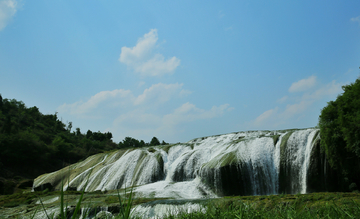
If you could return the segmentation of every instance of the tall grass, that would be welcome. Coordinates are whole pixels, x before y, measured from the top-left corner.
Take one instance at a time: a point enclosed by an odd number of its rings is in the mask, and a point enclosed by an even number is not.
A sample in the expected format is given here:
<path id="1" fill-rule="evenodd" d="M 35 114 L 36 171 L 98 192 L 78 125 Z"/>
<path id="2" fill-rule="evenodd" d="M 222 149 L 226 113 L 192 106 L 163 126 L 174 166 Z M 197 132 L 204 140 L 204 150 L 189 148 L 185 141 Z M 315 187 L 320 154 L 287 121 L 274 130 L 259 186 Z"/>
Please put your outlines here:
<path id="1" fill-rule="evenodd" d="M 206 207 L 206 211 L 190 212 L 192 213 L 181 212 L 176 215 L 170 215 L 163 218 L 170 219 L 199 219 L 208 218 L 215 219 L 220 218 L 233 219 L 253 219 L 265 219 L 270 218 L 279 219 L 290 218 L 294 219 L 313 218 L 332 218 L 351 219 L 360 218 L 360 205 L 354 201 L 352 205 L 344 205 L 340 206 L 334 202 L 331 203 L 327 203 L 323 206 L 314 208 L 311 208 L 306 206 L 302 208 L 298 208 L 294 205 L 279 205 L 271 209 L 265 208 L 261 208 L 243 203 L 235 206 L 233 205 L 227 207 L 227 208 L 215 206 L 210 204 Z"/>
<path id="2" fill-rule="evenodd" d="M 131 218 L 131 210 L 133 203 L 133 188 L 131 188 L 130 194 L 128 199 L 124 206 L 122 203 L 121 197 L 118 189 L 117 193 L 120 206 L 120 212 L 118 218 L 125 219 Z M 125 198 L 126 196 L 126 187 L 125 189 Z"/>
<path id="3" fill-rule="evenodd" d="M 296 218 L 360 218 L 360 196 L 356 193 L 313 193 L 304 195 L 300 194 L 294 195 L 287 195 L 283 194 L 279 195 L 261 196 L 235 197 L 226 197 L 219 199 L 210 199 L 201 203 L 204 207 L 200 211 L 194 212 L 190 212 L 186 208 L 176 214 L 168 215 L 163 218 L 180 219 L 184 219 L 191 218 L 195 219 L 206 218 L 254 218 L 258 219 L 273 218 Z M 66 195 L 71 194 L 60 189 L 60 214 L 57 215 L 46 212 L 46 204 L 39 199 L 43 210 L 37 209 L 28 217 L 34 219 L 38 211 L 43 211 L 44 218 L 51 219 L 62 219 L 69 218 L 76 219 L 89 216 L 90 210 L 90 206 L 81 214 L 81 207 L 84 207 L 83 198 L 86 194 L 84 190 L 79 194 L 75 210 L 70 213 L 67 208 L 68 205 Z M 106 218 L 128 219 L 129 218 L 147 218 L 143 216 L 138 216 L 131 212 L 134 203 L 145 203 L 134 199 L 133 190 L 129 191 L 124 190 L 124 195 L 117 191 L 117 202 L 120 206 L 118 215 L 109 217 L 104 214 Z"/>
<path id="4" fill-rule="evenodd" d="M 83 190 L 77 203 L 74 211 L 72 215 L 68 215 L 67 208 L 68 210 L 68 204 L 66 203 L 64 198 L 65 192 L 61 188 L 60 195 L 60 212 L 58 216 L 54 214 L 53 215 L 49 215 L 41 199 L 42 198 L 39 198 L 42 208 L 47 219 L 69 219 L 67 218 L 75 219 L 84 218 L 88 217 L 89 212 L 89 207 L 87 211 L 84 211 L 81 215 L 81 208 L 83 199 L 85 192 L 84 190 Z M 122 198 L 120 194 L 119 190 L 117 191 L 120 208 L 120 213 L 116 216 L 110 218 L 123 219 L 127 219 L 131 218 L 131 211 L 133 204 L 133 189 L 131 189 L 128 198 Z M 35 217 L 37 212 L 36 210 L 30 217 L 32 219 L 36 219 Z M 126 188 L 125 190 L 125 195 L 126 193 Z"/>

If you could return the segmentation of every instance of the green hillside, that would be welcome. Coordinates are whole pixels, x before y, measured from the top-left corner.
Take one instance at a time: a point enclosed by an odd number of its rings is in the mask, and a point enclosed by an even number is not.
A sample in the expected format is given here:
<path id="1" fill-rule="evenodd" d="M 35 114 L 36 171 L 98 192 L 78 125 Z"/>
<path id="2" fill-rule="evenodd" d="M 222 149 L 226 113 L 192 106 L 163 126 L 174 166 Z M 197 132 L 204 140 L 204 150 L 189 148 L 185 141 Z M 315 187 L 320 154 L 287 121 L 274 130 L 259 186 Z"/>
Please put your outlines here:
<path id="1" fill-rule="evenodd" d="M 44 173 L 55 171 L 76 162 L 82 160 L 91 155 L 116 149 L 132 147 L 139 147 L 151 145 L 158 145 L 161 143 L 155 136 L 149 144 L 127 136 L 122 142 L 116 143 L 112 141 L 112 133 L 108 132 L 107 133 L 95 132 L 88 130 L 86 134 L 81 132 L 80 128 L 73 129 L 72 122 L 64 123 L 58 118 L 57 114 L 42 114 L 36 106 L 28 107 L 21 101 L 3 98 L 0 94 L 0 194 L 9 194 L 14 191 L 14 187 L 31 185 L 28 179 L 32 179 Z M 166 144 L 163 140 L 161 144 Z"/>

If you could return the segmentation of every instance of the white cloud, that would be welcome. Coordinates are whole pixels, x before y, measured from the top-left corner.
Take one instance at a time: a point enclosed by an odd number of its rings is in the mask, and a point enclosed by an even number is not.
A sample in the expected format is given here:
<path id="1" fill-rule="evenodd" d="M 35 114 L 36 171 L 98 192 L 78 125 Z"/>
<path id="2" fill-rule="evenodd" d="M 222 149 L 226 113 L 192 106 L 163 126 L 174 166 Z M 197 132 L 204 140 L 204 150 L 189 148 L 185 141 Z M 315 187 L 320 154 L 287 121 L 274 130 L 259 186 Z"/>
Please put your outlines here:
<path id="1" fill-rule="evenodd" d="M 170 113 L 165 115 L 159 115 L 155 113 L 148 113 L 143 110 L 139 109 L 133 110 L 121 115 L 114 121 L 112 129 L 123 136 L 146 136 L 142 138 L 145 139 L 149 138 L 153 136 L 167 136 L 168 138 L 181 132 L 178 128 L 179 125 L 188 123 L 200 120 L 206 120 L 221 116 L 227 111 L 231 109 L 228 104 L 218 106 L 214 106 L 208 110 L 198 108 L 193 104 L 188 102 L 183 104 L 179 107 L 175 109 Z"/>
<path id="2" fill-rule="evenodd" d="M 304 94 L 303 99 L 316 101 L 326 96 L 340 94 L 342 91 L 342 85 L 344 84 L 338 83 L 337 84 L 335 80 L 332 81 L 332 82 L 316 90 L 315 92 L 307 94 Z"/>
<path id="3" fill-rule="evenodd" d="M 15 14 L 16 13 L 18 8 L 18 4 L 16 0 L 0 0 L 0 31 L 4 29 L 7 25 L 11 19 Z"/>
<path id="4" fill-rule="evenodd" d="M 181 90 L 179 95 L 181 96 L 179 97 L 184 97 L 189 95 L 193 92 L 192 91 L 186 90 L 182 89 L 184 90 Z"/>
<path id="5" fill-rule="evenodd" d="M 300 80 L 296 82 L 293 83 L 289 89 L 289 92 L 295 92 L 306 91 L 311 88 L 316 84 L 316 76 L 310 76 L 309 78 Z"/>
<path id="6" fill-rule="evenodd" d="M 80 101 L 70 104 L 64 104 L 57 109 L 60 114 L 65 114 L 73 116 L 72 120 L 86 119 L 87 123 L 97 123 L 100 129 L 112 132 L 117 141 L 129 136 L 146 140 L 154 136 L 160 137 L 165 135 L 167 140 L 177 135 L 184 130 L 179 130 L 180 127 L 199 120 L 208 120 L 221 116 L 227 112 L 235 109 L 227 104 L 212 107 L 208 109 L 197 108 L 195 104 L 189 102 L 183 103 L 178 103 L 182 98 L 191 93 L 190 91 L 183 89 L 183 84 L 176 83 L 172 84 L 157 83 L 143 90 L 139 95 L 134 95 L 133 91 L 120 89 L 111 91 L 103 91 L 96 94 L 86 101 Z M 99 124 L 107 123 L 106 127 L 101 128 Z"/>
<path id="7" fill-rule="evenodd" d="M 129 90 L 125 90 L 121 89 L 110 91 L 102 91 L 98 93 L 93 96 L 87 101 L 79 101 L 72 104 L 64 104 L 57 108 L 60 113 L 68 113 L 73 115 L 78 114 L 78 115 L 83 114 L 90 113 L 98 108 L 108 107 L 113 108 L 121 108 L 132 107 L 140 105 L 143 107 L 145 104 L 147 107 L 152 106 L 157 106 L 178 97 L 180 98 L 186 96 L 192 92 L 181 88 L 184 86 L 178 83 L 172 84 L 167 84 L 159 83 L 153 85 L 149 88 L 145 89 L 142 94 L 136 96 Z"/>
<path id="8" fill-rule="evenodd" d="M 119 90 L 107 91 L 102 91 L 92 96 L 87 102 L 79 101 L 72 104 L 64 104 L 57 108 L 60 113 L 68 113 L 73 115 L 76 114 L 83 114 L 91 112 L 91 110 L 93 110 L 101 105 L 102 106 L 106 104 L 108 105 L 106 106 L 115 106 L 124 105 L 134 101 L 134 97 L 131 92 L 132 91 L 128 90 L 118 89 Z"/>
<path id="9" fill-rule="evenodd" d="M 221 116 L 229 107 L 229 104 L 225 104 L 220 106 L 213 106 L 210 110 L 206 110 L 198 108 L 193 104 L 192 104 L 188 102 L 173 111 L 173 113 L 165 115 L 163 119 L 164 126 L 169 127 L 173 127 L 181 123 L 190 122 L 197 120 L 208 119 L 209 119 Z"/>
<path id="10" fill-rule="evenodd" d="M 142 81 L 138 83 L 138 87 L 141 87 L 147 83 L 144 81 Z"/>
<path id="11" fill-rule="evenodd" d="M 333 96 L 337 94 L 341 93 L 342 89 L 341 88 L 342 85 L 340 83 L 336 83 L 336 81 L 332 81 L 332 82 L 326 85 L 321 87 L 315 91 L 311 93 L 305 93 L 302 97 L 300 101 L 300 102 L 293 104 L 287 105 L 286 110 L 280 115 L 284 118 L 289 118 L 294 116 L 295 115 L 303 112 L 315 102 L 320 100 L 328 96 Z"/>
<path id="12" fill-rule="evenodd" d="M 161 117 L 155 114 L 149 113 L 147 113 L 140 109 L 134 109 L 120 115 L 116 118 L 115 119 L 113 123 L 114 129 L 122 129 L 124 133 L 125 132 L 129 132 L 131 130 L 138 130 L 153 129 L 157 127 L 161 126 L 162 120 L 161 122 Z"/>
<path id="13" fill-rule="evenodd" d="M 355 22 L 359 23 L 360 26 L 360 16 L 357 17 L 356 17 L 349 19 L 353 22 Z"/>
<path id="14" fill-rule="evenodd" d="M 285 96 L 277 100 L 278 103 L 284 103 L 288 98 L 288 96 Z"/>
<path id="15" fill-rule="evenodd" d="M 134 104 L 136 105 L 143 104 L 147 102 L 151 102 L 153 104 L 158 104 L 163 103 L 169 101 L 172 97 L 177 96 L 183 97 L 184 95 L 185 94 L 191 92 L 182 89 L 183 84 L 176 83 L 174 84 L 167 84 L 159 83 L 153 85 L 149 88 L 144 90 L 144 92 L 135 99 Z"/>
<path id="16" fill-rule="evenodd" d="M 166 74 L 170 74 L 174 72 L 176 68 L 180 65 L 180 60 L 174 56 L 166 60 L 162 54 L 154 54 L 153 51 L 156 46 L 156 43 L 158 39 L 157 29 L 152 29 L 149 33 L 145 34 L 144 37 L 140 38 L 135 46 L 131 48 L 127 47 L 122 47 L 120 56 L 119 61 L 125 64 L 136 72 L 143 76 L 158 76 Z"/>
<path id="17" fill-rule="evenodd" d="M 278 107 L 266 111 L 260 115 L 253 121 L 251 123 L 252 126 L 270 128 L 268 127 L 276 128 L 277 126 L 285 124 L 292 125 L 291 123 L 292 119 L 298 116 L 302 115 L 316 102 L 324 99 L 341 93 L 342 89 L 341 90 L 342 84 L 333 81 L 326 85 L 320 87 L 313 92 L 307 92 L 298 98 L 296 102 L 291 104 L 287 104 L 286 108 L 281 111 Z M 306 88 L 307 81 L 310 81 L 310 85 L 315 79 L 310 78 L 301 80 L 295 83 L 294 82 L 292 86 L 295 84 L 294 89 L 302 90 Z M 277 101 L 279 103 L 283 103 L 290 100 L 289 96 L 285 96 Z"/>
<path id="18" fill-rule="evenodd" d="M 274 108 L 276 109 L 271 109 L 266 111 L 256 118 L 254 122 L 254 125 L 260 125 L 265 121 L 267 120 L 277 112 L 278 108 Z"/>
<path id="19" fill-rule="evenodd" d="M 287 105 L 285 111 L 280 114 L 279 116 L 283 118 L 283 119 L 287 119 L 292 117 L 297 114 L 301 113 L 306 110 L 308 106 L 309 106 L 314 102 L 306 99 L 294 104 L 291 104 Z"/>
<path id="20" fill-rule="evenodd" d="M 132 48 L 124 47 L 122 47 L 119 61 L 128 65 L 135 65 L 138 60 L 142 60 L 148 58 L 149 58 L 150 55 L 158 39 L 157 33 L 157 29 L 152 29 L 149 33 L 145 34 L 144 37 L 140 38 L 137 43 L 137 45 Z"/>

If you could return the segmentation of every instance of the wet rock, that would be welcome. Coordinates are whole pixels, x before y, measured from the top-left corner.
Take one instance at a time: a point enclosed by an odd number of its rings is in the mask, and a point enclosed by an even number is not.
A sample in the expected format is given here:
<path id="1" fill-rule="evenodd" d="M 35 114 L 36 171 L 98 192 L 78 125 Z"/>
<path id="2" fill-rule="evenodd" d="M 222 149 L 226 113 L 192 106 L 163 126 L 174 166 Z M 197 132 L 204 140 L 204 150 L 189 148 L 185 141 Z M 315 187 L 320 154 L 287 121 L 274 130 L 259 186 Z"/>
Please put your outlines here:
<path id="1" fill-rule="evenodd" d="M 71 187 L 70 185 L 67 189 L 67 191 L 77 191 L 77 187 Z"/>
<path id="2" fill-rule="evenodd" d="M 113 216 L 111 212 L 107 211 L 102 211 L 98 213 L 97 213 L 95 218 L 98 219 L 106 219 L 113 218 Z"/>
<path id="3" fill-rule="evenodd" d="M 13 194 L 15 190 L 16 184 L 14 180 L 9 180 L 2 178 L 0 178 L 0 194 L 5 195 Z"/>
<path id="4" fill-rule="evenodd" d="M 307 179 L 306 184 L 307 182 L 307 193 L 318 192 L 331 192 L 335 191 L 339 188 L 338 175 L 336 170 L 332 169 L 327 161 L 325 152 L 321 150 L 320 144 L 321 142 L 319 137 L 315 143 L 311 152 L 308 172 Z"/>
<path id="5" fill-rule="evenodd" d="M 114 205 L 112 206 L 108 206 L 108 211 L 112 213 L 113 214 L 121 213 L 120 212 L 120 205 Z"/>
<path id="6" fill-rule="evenodd" d="M 52 185 L 50 184 L 52 183 L 44 183 L 46 184 L 42 184 L 36 187 L 34 187 L 34 191 L 43 191 L 47 189 L 50 191 L 53 191 L 54 189 Z"/>
<path id="7" fill-rule="evenodd" d="M 30 179 L 28 179 L 21 181 L 17 186 L 17 188 L 23 189 L 27 188 L 32 187 L 34 180 Z"/>

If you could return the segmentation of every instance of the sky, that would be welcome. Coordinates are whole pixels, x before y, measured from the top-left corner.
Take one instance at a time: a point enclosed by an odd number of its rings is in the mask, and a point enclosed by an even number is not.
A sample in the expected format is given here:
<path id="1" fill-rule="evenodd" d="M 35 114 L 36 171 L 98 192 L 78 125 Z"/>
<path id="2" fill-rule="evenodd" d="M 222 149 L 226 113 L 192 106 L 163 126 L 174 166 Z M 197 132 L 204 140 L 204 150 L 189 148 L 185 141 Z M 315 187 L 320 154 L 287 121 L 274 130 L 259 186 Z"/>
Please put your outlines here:
<path id="1" fill-rule="evenodd" d="M 27 107 L 37 106 L 43 114 L 56 114 L 66 124 L 72 121 L 73 131 L 78 127 L 84 134 L 88 130 L 112 133 L 116 143 L 128 136 L 149 142 L 153 136 L 170 143 L 185 142 L 194 138 L 250 130 L 274 130 L 315 127 L 322 108 L 342 93 L 342 86 L 354 82 L 360 75 L 360 0 L 348 0 L 255 1 L 243 0 L 213 1 L 175 0 L 171 1 L 65 0 L 0 0 L 0 93 L 3 98 L 23 101 Z"/>

